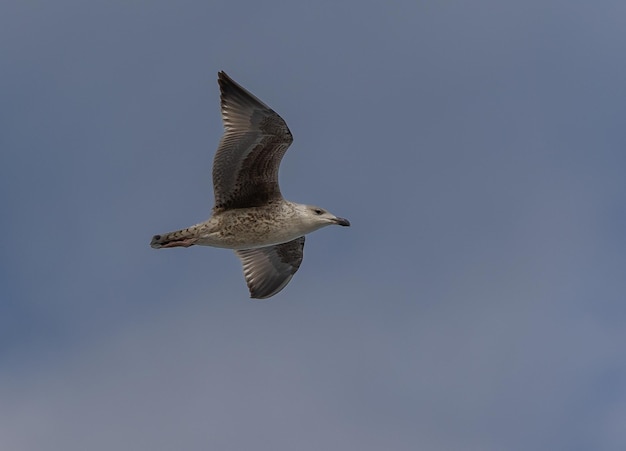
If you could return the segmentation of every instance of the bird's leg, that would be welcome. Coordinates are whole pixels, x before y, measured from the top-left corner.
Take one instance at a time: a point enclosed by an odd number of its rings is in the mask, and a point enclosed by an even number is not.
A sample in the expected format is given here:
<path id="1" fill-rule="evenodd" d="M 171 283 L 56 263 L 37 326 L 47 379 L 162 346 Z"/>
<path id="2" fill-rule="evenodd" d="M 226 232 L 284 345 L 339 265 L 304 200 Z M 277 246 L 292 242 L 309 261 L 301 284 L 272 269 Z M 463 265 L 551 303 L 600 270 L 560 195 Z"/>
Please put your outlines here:
<path id="1" fill-rule="evenodd" d="M 172 241 L 168 243 L 161 246 L 161 248 L 183 247 L 189 247 L 195 244 L 195 239 L 184 239 L 182 240 Z"/>

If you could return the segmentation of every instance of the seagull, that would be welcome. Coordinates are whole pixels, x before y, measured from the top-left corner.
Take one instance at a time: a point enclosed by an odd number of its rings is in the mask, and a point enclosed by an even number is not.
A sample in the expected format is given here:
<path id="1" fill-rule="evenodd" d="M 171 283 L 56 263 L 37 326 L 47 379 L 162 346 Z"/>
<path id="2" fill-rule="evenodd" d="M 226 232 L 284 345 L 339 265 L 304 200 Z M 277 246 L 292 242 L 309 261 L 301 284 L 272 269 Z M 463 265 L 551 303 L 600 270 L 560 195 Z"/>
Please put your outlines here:
<path id="1" fill-rule="evenodd" d="M 292 202 L 284 199 L 279 188 L 278 177 L 280 161 L 294 139 L 286 123 L 278 114 L 232 79 L 221 70 L 217 75 L 221 96 L 221 112 L 225 129 L 214 158 L 212 175 L 215 201 L 210 218 L 204 222 L 173 232 L 152 236 L 151 247 L 157 249 L 200 245 L 232 249 L 242 262 L 244 276 L 252 299 L 265 299 L 277 294 L 287 285 L 302 263 L 305 235 L 328 225 L 350 226 L 350 222 L 319 207 Z"/>

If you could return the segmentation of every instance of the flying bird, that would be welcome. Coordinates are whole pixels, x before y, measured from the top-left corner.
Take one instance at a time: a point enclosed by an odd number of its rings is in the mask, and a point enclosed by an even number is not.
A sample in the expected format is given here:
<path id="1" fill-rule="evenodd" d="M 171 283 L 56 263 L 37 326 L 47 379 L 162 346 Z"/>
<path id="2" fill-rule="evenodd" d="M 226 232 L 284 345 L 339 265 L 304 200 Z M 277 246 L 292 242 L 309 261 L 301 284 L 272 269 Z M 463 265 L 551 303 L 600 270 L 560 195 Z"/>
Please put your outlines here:
<path id="1" fill-rule="evenodd" d="M 204 222 L 176 231 L 160 235 L 154 235 L 151 241 L 151 247 L 156 249 L 200 245 L 233 249 L 242 262 L 244 275 L 252 299 L 263 299 L 273 296 L 285 287 L 299 268 L 303 258 L 305 235 L 328 225 L 350 226 L 349 220 L 334 215 L 319 207 L 291 202 L 283 198 L 278 183 L 278 173 L 281 159 L 294 139 L 284 120 L 273 110 L 221 71 L 218 76 L 221 98 L 221 112 L 225 129 L 214 158 L 212 171 L 215 202 L 210 218 Z"/>

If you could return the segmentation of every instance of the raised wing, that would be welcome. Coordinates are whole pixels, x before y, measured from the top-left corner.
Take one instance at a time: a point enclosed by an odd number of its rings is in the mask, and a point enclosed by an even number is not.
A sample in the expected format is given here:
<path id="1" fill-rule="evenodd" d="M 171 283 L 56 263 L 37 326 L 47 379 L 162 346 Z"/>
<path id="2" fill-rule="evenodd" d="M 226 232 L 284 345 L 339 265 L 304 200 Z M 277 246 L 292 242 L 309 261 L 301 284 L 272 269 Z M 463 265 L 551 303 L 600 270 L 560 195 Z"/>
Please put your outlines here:
<path id="1" fill-rule="evenodd" d="M 284 120 L 270 108 L 234 81 L 224 72 L 219 72 L 218 78 L 221 94 L 221 109 L 225 130 L 214 159 L 213 168 L 213 181 L 215 197 L 214 210 L 253 207 L 264 205 L 274 199 L 282 199 L 278 183 L 278 173 L 280 162 L 293 138 Z"/>
<path id="2" fill-rule="evenodd" d="M 283 289 L 288 283 L 299 268 L 302 262 L 305 237 L 303 236 L 289 242 L 277 245 L 259 248 L 235 251 L 237 255 L 242 261 L 244 274 L 252 298 L 260 299 L 269 298 Z"/>

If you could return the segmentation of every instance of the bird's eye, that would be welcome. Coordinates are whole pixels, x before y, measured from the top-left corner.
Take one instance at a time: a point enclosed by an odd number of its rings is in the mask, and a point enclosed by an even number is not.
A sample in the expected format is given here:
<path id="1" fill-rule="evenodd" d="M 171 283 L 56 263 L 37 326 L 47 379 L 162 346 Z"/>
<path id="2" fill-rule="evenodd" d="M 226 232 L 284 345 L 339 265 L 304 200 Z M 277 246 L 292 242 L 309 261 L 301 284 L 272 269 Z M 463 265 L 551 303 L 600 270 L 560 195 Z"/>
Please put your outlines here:
<path id="1" fill-rule="evenodd" d="M 319 209 L 314 209 L 314 213 L 318 215 L 319 215 L 323 214 L 323 210 Z"/>

